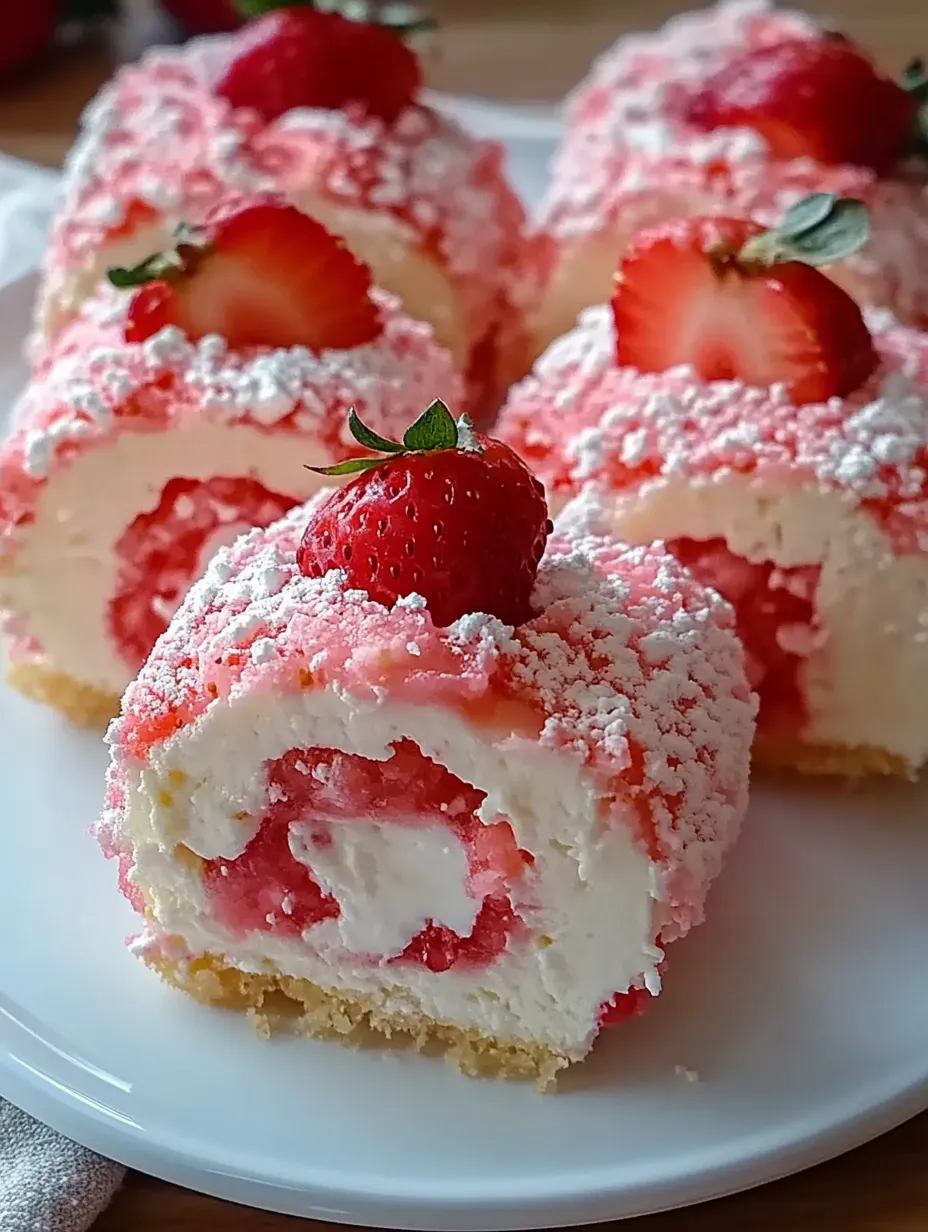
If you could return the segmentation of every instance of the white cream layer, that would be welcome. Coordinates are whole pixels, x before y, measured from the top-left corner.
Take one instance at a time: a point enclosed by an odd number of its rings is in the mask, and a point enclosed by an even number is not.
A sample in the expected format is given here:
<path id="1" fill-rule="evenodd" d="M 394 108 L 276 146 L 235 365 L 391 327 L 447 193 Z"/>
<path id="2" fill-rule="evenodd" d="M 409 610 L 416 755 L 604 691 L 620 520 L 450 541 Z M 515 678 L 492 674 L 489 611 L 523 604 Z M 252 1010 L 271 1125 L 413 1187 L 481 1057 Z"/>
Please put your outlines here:
<path id="1" fill-rule="evenodd" d="M 599 1006 L 617 992 L 642 983 L 657 993 L 662 953 L 652 944 L 667 914 L 659 872 L 622 822 L 603 825 L 594 780 L 572 759 L 473 725 L 453 712 L 438 707 L 357 701 L 332 688 L 292 694 L 254 694 L 211 707 L 207 715 L 152 751 L 150 767 L 131 773 L 125 812 L 114 818 L 116 842 L 135 851 L 131 880 L 140 887 L 153 912 L 157 934 L 180 936 L 192 954 L 212 953 L 247 971 L 281 972 L 310 980 L 324 988 L 379 995 L 389 1013 L 415 1012 L 488 1035 L 537 1041 L 575 1059 L 584 1055 L 592 1042 Z M 446 922 L 464 927 L 477 903 L 461 892 L 463 867 L 450 830 L 444 839 L 421 830 L 391 831 L 346 823 L 341 849 L 318 866 L 322 879 L 343 905 L 343 917 L 297 940 L 261 932 L 235 937 L 209 917 L 207 897 L 197 871 L 174 852 L 180 842 L 205 858 L 238 856 L 255 832 L 258 822 L 241 821 L 242 814 L 260 818 L 268 794 L 264 764 L 295 747 L 331 747 L 383 761 L 398 739 L 411 738 L 424 753 L 488 795 L 481 813 L 486 820 L 508 817 L 519 845 L 536 858 L 512 893 L 513 905 L 530 932 L 488 967 L 434 973 L 419 965 L 379 966 L 346 958 L 334 962 L 334 949 L 352 949 L 359 940 L 382 936 L 394 953 L 415 934 L 441 895 Z M 177 770 L 188 777 L 179 790 Z"/>
<path id="2" fill-rule="evenodd" d="M 810 717 L 802 736 L 806 741 L 873 746 L 901 757 L 914 770 L 928 758 L 928 558 L 922 555 L 895 555 L 887 537 L 870 516 L 858 509 L 852 496 L 811 487 L 781 486 L 733 474 L 700 484 L 687 477 L 657 479 L 638 493 L 616 499 L 614 532 L 633 544 L 683 537 L 701 540 L 724 536 L 731 551 L 753 562 L 771 561 L 782 567 L 821 565 L 816 611 L 827 638 L 806 660 L 801 674 Z"/>
<path id="3" fill-rule="evenodd" d="M 22 545 L 9 572 L 0 579 L 2 606 L 25 622 L 25 631 L 41 645 L 44 664 L 100 691 L 120 694 L 133 676 L 109 633 L 108 606 L 116 589 L 119 563 L 114 553 L 114 545 L 138 514 L 158 506 L 165 483 L 178 476 L 202 480 L 218 476 L 253 477 L 270 490 L 304 501 L 326 482 L 305 469 L 306 465 L 326 465 L 332 460 L 305 438 L 259 431 L 253 427 L 197 420 L 178 430 L 133 433 L 126 431 L 76 456 L 44 485 L 38 498 L 33 522 L 22 530 Z M 93 493 L 105 493 L 105 499 L 93 500 Z"/>

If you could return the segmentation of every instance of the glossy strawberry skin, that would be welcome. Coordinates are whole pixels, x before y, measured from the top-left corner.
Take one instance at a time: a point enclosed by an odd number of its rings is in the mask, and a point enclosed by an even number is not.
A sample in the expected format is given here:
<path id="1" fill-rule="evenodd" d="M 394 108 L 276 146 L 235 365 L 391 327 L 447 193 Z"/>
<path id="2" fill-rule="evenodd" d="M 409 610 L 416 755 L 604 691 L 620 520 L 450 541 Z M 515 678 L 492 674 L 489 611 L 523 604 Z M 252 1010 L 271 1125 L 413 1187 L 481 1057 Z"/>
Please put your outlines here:
<path id="1" fill-rule="evenodd" d="M 677 220 L 639 235 L 624 257 L 613 302 L 619 364 L 647 372 L 657 372 L 689 364 L 703 380 L 737 380 L 760 388 L 783 383 L 797 405 L 824 401 L 833 396 L 844 396 L 859 388 L 877 367 L 878 357 L 858 306 L 845 291 L 820 271 L 794 260 L 768 267 L 740 264 L 736 256 L 748 240 L 765 232 L 759 225 L 744 219 L 695 217 Z"/>
<path id="2" fill-rule="evenodd" d="M 827 165 L 851 164 L 870 168 L 885 175 L 902 156 L 916 117 L 916 101 L 899 85 L 881 74 L 860 48 L 838 36 L 825 36 L 815 39 L 793 39 L 747 51 L 720 69 L 686 105 L 685 120 L 706 132 L 722 127 L 749 127 L 763 135 L 774 158 L 786 160 L 807 157 Z"/>
<path id="3" fill-rule="evenodd" d="M 417 593 L 425 599 L 434 624 L 443 628 L 467 613 L 485 612 L 515 626 L 531 618 L 531 591 L 550 528 L 543 487 L 511 449 L 498 442 L 480 436 L 483 453 L 458 449 L 397 457 L 361 474 L 334 494 L 314 514 L 304 534 L 297 561 L 303 574 L 319 578 L 332 569 L 344 569 L 350 586 L 366 591 L 373 600 L 391 607 L 399 597 Z"/>
<path id="4" fill-rule="evenodd" d="M 239 35 L 237 52 L 216 87 L 216 93 L 236 107 L 246 107 L 258 112 L 268 124 L 294 108 L 337 110 L 354 105 L 390 124 L 412 103 L 423 83 L 418 58 L 399 36 L 384 27 L 350 20 L 330 12 L 319 12 L 310 8 L 286 8 L 272 11 L 250 23 Z"/>

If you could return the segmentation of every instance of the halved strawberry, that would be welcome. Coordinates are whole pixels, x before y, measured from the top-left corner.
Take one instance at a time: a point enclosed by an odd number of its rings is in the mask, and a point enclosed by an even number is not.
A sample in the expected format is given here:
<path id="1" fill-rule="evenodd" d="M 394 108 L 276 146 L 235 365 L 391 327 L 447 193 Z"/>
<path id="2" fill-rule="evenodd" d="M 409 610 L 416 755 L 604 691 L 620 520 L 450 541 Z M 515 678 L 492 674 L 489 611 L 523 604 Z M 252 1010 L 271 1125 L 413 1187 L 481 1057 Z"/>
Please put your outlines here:
<path id="1" fill-rule="evenodd" d="M 338 490 L 312 514 L 298 553 L 298 565 L 305 575 L 318 578 L 335 569 L 344 571 L 352 588 L 363 590 L 374 600 L 390 607 L 400 598 L 414 593 L 424 598 L 434 625 L 444 628 L 468 613 L 488 613 L 514 626 L 531 618 L 531 591 L 551 527 L 543 487 L 511 449 L 496 440 L 475 434 L 465 416 L 456 423 L 444 403 L 436 400 L 405 433 L 402 444 L 377 436 L 351 412 L 350 429 L 360 445 L 389 455 L 350 460 L 318 472 L 331 476 L 360 472 L 355 480 Z"/>
<path id="2" fill-rule="evenodd" d="M 737 218 L 699 217 L 678 220 L 640 234 L 626 253 L 619 270 L 613 304 L 617 333 L 618 362 L 645 372 L 657 372 L 689 364 L 703 380 L 738 380 L 755 387 L 784 384 L 796 405 L 848 394 L 860 386 L 875 369 L 879 361 L 859 308 L 847 293 L 812 265 L 829 263 L 849 254 L 864 242 L 868 233 L 866 212 L 860 202 L 836 199 L 832 194 L 814 194 L 793 207 L 778 230 L 766 232 L 757 223 Z"/>
<path id="3" fill-rule="evenodd" d="M 253 346 L 287 347 L 300 345 L 316 350 L 352 348 L 371 341 L 382 332 L 378 311 L 370 298 L 371 274 L 338 239 L 312 218 L 284 202 L 264 201 L 217 216 L 199 231 L 179 230 L 176 250 L 154 256 L 133 270 L 111 269 L 108 277 L 117 287 L 139 287 L 130 305 L 125 330 L 126 341 L 141 342 L 169 324 L 182 329 L 192 341 L 209 334 L 221 334 L 233 350 Z"/>
<path id="4" fill-rule="evenodd" d="M 792 38 L 775 44 L 752 48 L 730 59 L 688 102 L 684 118 L 691 124 L 707 132 L 720 127 L 750 127 L 764 137 L 775 159 L 809 157 L 828 165 L 853 164 L 884 173 L 906 153 L 910 137 L 914 137 L 921 92 L 916 73 L 908 72 L 907 89 L 881 74 L 863 50 L 842 36 L 825 34 L 815 39 Z"/>
<path id="5" fill-rule="evenodd" d="M 273 9 L 249 24 L 238 36 L 233 56 L 214 89 L 233 106 L 255 109 L 268 123 L 294 108 L 338 110 L 354 103 L 367 113 L 391 124 L 414 100 L 423 83 L 418 57 L 392 27 L 352 20 L 333 12 L 320 12 L 306 5 Z"/>

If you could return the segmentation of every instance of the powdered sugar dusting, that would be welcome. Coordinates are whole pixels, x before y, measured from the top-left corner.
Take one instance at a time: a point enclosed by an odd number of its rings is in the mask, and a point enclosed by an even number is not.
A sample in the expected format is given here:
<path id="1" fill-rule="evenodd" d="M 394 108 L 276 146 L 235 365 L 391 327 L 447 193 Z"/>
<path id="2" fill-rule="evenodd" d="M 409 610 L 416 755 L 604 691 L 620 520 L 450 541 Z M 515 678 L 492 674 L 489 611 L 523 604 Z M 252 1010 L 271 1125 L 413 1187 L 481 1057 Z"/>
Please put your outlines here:
<path id="1" fill-rule="evenodd" d="M 232 352 L 217 335 L 192 343 L 179 329 L 168 327 L 141 344 L 127 344 L 121 336 L 129 297 L 113 288 L 102 288 L 80 317 L 64 330 L 18 406 L 13 433 L 0 450 L 2 534 L 7 536 L 30 515 L 38 490 L 53 471 L 77 450 L 96 446 L 121 431 L 169 430 L 199 416 L 230 424 L 242 422 L 316 441 L 336 458 L 359 453 L 346 425 L 350 407 L 386 436 L 399 436 L 434 398 L 440 396 L 455 410 L 464 395 L 450 354 L 436 344 L 430 327 L 405 316 L 395 298 L 377 290 L 371 293 L 381 312 L 384 332 L 372 342 L 350 350 L 313 352 L 301 347 Z"/>
<path id="2" fill-rule="evenodd" d="M 878 373 L 851 398 L 795 408 L 781 388 L 752 389 L 735 382 L 700 382 L 685 368 L 652 375 L 616 367 L 613 318 L 608 306 L 586 310 L 575 330 L 557 343 L 529 377 L 512 391 L 497 432 L 527 458 L 550 488 L 569 494 L 589 479 L 631 492 L 683 475 L 701 483 L 734 472 L 751 473 L 777 484 L 816 482 L 822 489 L 843 491 L 879 521 L 900 551 L 928 551 L 928 337 L 889 322 L 884 313 L 867 318 L 883 363 Z"/>
<path id="3" fill-rule="evenodd" d="M 632 827 L 662 869 L 679 933 L 699 918 L 703 896 L 744 809 L 755 703 L 749 695 L 730 609 L 713 593 L 702 589 L 663 549 L 620 547 L 603 536 L 601 512 L 588 495 L 561 517 L 538 576 L 536 618 L 515 630 L 484 614 L 468 615 L 447 630 L 435 629 L 424 606 L 400 602 L 390 611 L 349 588 L 338 571 L 317 580 L 300 575 L 294 555 L 311 506 L 295 510 L 267 531 L 254 531 L 218 555 L 192 590 L 124 699 L 123 714 L 108 735 L 117 759 L 131 764 L 165 739 L 183 739 L 183 729 L 211 708 L 255 690 L 335 688 L 376 704 L 390 699 L 460 707 L 488 702 L 491 716 L 510 703 L 534 719 L 537 735 L 518 735 L 588 765 L 601 786 L 604 811 Z"/>

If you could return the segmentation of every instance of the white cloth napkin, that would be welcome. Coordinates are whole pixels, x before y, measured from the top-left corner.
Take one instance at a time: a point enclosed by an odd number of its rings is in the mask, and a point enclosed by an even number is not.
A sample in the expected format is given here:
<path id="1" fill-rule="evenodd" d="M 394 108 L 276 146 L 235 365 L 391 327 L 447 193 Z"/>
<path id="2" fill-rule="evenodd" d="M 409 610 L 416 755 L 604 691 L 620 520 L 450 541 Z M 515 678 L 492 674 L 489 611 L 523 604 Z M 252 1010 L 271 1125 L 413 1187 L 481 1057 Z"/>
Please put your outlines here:
<path id="1" fill-rule="evenodd" d="M 120 1185 L 125 1169 L 58 1135 L 0 1098 L 0 1232 L 81 1232 L 89 1227 Z M 502 107 L 479 99 L 437 97 L 430 100 L 478 136 L 503 141 L 508 148 L 510 176 L 526 202 L 536 202 L 542 193 L 547 159 L 552 151 L 558 128 L 558 109 L 529 106 Z M 53 172 L 0 154 L 0 289 L 34 270 L 39 264 L 55 200 L 58 176 Z"/>

